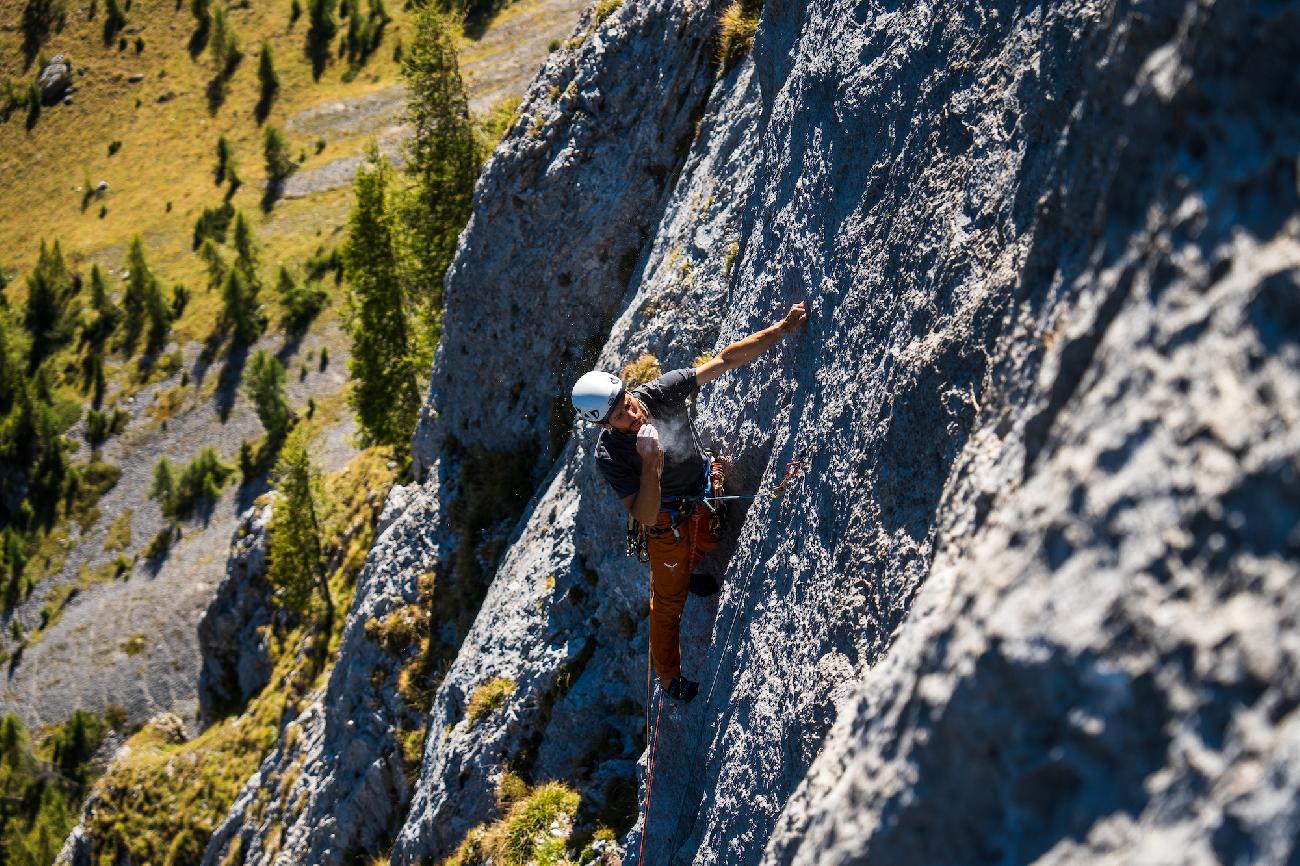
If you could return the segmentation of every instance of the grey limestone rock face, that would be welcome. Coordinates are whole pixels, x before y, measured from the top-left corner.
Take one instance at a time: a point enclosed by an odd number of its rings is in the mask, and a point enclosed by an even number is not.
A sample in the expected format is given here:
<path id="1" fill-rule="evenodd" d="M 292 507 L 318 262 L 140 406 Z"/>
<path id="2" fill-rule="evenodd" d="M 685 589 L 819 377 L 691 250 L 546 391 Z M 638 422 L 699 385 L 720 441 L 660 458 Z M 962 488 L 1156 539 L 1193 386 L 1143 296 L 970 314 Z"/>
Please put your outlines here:
<path id="1" fill-rule="evenodd" d="M 485 175 L 447 287 L 447 322 L 415 451 L 426 480 L 392 495 L 384 529 L 364 569 L 331 683 L 253 780 L 207 852 L 219 864 L 238 837 L 244 863 L 337 863 L 394 838 L 391 863 L 437 862 L 498 811 L 495 789 L 505 771 L 570 782 L 584 796 L 577 823 L 618 825 L 626 863 L 1288 862 L 1296 857 L 1300 685 L 1296 564 L 1300 548 L 1300 132 L 1297 7 L 1223 2 L 898 3 L 767 0 L 751 59 L 720 73 L 701 58 L 716 6 L 628 1 L 546 66 Z M 614 370 L 646 351 L 670 370 L 776 321 L 797 300 L 810 304 L 807 328 L 701 392 L 698 428 L 726 454 L 736 504 L 713 564 L 724 585 L 720 598 L 687 602 L 683 665 L 702 690 L 686 709 L 645 691 L 645 569 L 622 556 L 622 511 L 592 468 L 589 433 L 551 440 L 556 461 L 516 525 L 495 530 L 509 543 L 486 597 L 424 715 L 396 698 L 391 674 L 403 661 L 368 637 L 365 625 L 421 600 L 420 575 L 443 568 L 460 543 L 451 520 L 466 445 L 500 452 L 551 435 L 572 376 L 591 365 Z M 397 737 L 415 723 L 429 731 L 413 786 L 398 756 Z M 479 686 L 501 677 L 514 687 L 500 707 L 472 720 L 465 709 Z"/>
<path id="2" fill-rule="evenodd" d="M 273 615 L 272 589 L 265 579 L 266 567 L 267 529 L 272 517 L 273 503 L 262 506 L 252 506 L 241 515 L 233 535 L 225 574 L 213 598 L 198 624 L 198 640 L 202 660 L 198 688 L 200 718 L 210 720 L 220 712 L 237 710 L 261 690 L 269 680 L 273 667 L 267 635 L 261 630 L 271 623 Z"/>
<path id="3" fill-rule="evenodd" d="M 553 53 L 525 100 L 515 131 L 497 150 L 475 192 L 475 210 L 447 279 L 444 334 L 434 365 L 430 399 L 412 447 L 422 483 L 390 493 L 378 540 L 360 577 L 335 669 L 323 694 L 295 723 L 302 733 L 284 739 L 255 776 L 208 847 L 204 863 L 223 863 L 238 850 L 238 862 L 335 864 L 385 846 L 412 796 L 399 750 L 398 734 L 423 724 L 429 733 L 422 773 L 430 780 L 406 824 L 437 828 L 417 838 L 402 834 L 393 861 L 446 851 L 464 822 L 481 822 L 490 810 L 491 757 L 514 752 L 520 737 L 502 735 L 500 748 L 488 741 L 497 720 L 482 723 L 472 738 L 447 737 L 452 746 L 443 752 L 445 721 L 460 714 L 467 689 L 490 667 L 480 638 L 471 638 L 437 692 L 432 713 L 412 712 L 393 685 L 403 658 L 368 636 L 366 628 L 402 608 L 430 602 L 421 593 L 421 578 L 435 573 L 435 595 L 457 580 L 448 562 L 463 542 L 453 519 L 471 446 L 491 454 L 521 450 L 547 435 L 557 388 L 603 340 L 684 153 L 712 81 L 708 39 L 718 13 L 717 4 L 629 0 L 601 21 L 591 8 L 577 24 L 581 44 Z M 578 663 L 594 653 L 593 641 L 564 639 L 581 627 L 586 606 L 574 602 L 528 680 L 519 680 L 540 708 L 539 689 L 558 701 L 556 682 L 579 679 Z M 563 534 L 551 526 L 544 544 L 507 567 L 513 579 L 532 578 L 551 565 L 555 584 L 575 599 L 592 578 L 575 565 Z M 442 763 L 463 761 L 454 748 L 469 740 L 488 775 L 474 776 L 460 812 L 436 801 Z M 630 783 L 637 744 L 629 738 L 617 750 L 623 784 Z M 433 638 L 459 643 L 455 627 L 435 621 Z M 565 771 L 578 763 L 583 748 L 549 759 Z M 502 635 L 533 627 L 512 613 Z M 496 580 L 491 592 L 510 599 L 510 579 Z M 513 535 L 509 521 L 498 521 L 488 533 Z M 618 685 L 609 688 L 608 706 L 627 697 Z M 522 632 L 511 650 L 532 651 Z M 565 429 L 561 428 L 549 447 L 564 448 Z M 490 601 L 487 618 L 501 609 L 501 601 Z M 595 667 L 591 678 L 607 677 L 607 668 Z M 624 623 L 608 626 L 622 636 Z"/>
<path id="4" fill-rule="evenodd" d="M 417 469 L 432 462 L 447 437 L 490 450 L 536 448 L 552 460 L 559 454 L 570 413 L 561 396 L 601 347 L 687 147 L 710 85 L 710 37 L 721 4 L 715 0 L 672 3 L 661 0 L 627 0 L 599 21 L 595 4 L 581 15 L 573 41 L 582 44 L 553 51 L 520 105 L 518 120 L 486 167 L 476 189 L 474 211 L 445 282 L 446 322 L 435 360 L 431 391 L 412 445 Z"/>
<path id="5" fill-rule="evenodd" d="M 398 727 L 413 715 L 392 683 L 403 660 L 366 627 L 399 610 L 426 603 L 420 579 L 436 567 L 447 536 L 439 533 L 438 473 L 436 465 L 426 488 L 396 488 L 389 498 L 407 503 L 399 516 L 387 513 L 388 526 L 378 536 L 363 566 L 340 646 L 338 660 L 325 687 L 283 731 L 275 750 L 252 778 L 208 844 L 204 864 L 345 863 L 358 850 L 377 851 L 391 834 L 390 825 L 409 797 L 408 784 L 397 741 Z"/>
<path id="6" fill-rule="evenodd" d="M 645 567 L 626 557 L 622 547 L 623 511 L 593 469 L 589 431 L 583 429 L 565 450 L 510 547 L 457 658 L 437 694 L 428 727 L 446 736 L 429 741 L 410 811 L 391 858 L 394 864 L 415 864 L 448 856 L 473 828 L 497 815 L 496 787 L 507 768 L 533 782 L 562 778 L 584 797 L 578 821 L 626 826 L 633 820 L 636 759 L 645 746 L 647 572 Z M 757 129 L 758 103 L 752 68 L 746 64 L 716 85 L 664 215 L 646 252 L 596 367 L 613 370 L 648 351 L 667 369 L 686 366 L 713 347 L 725 303 L 727 274 L 742 216 L 742 199 L 732 193 L 751 179 L 753 167 L 746 157 Z M 683 624 L 683 642 L 691 663 L 698 664 L 708 642 L 714 603 L 690 602 Z M 466 706 L 476 688 L 500 676 L 516 686 L 503 708 L 482 720 L 467 719 Z"/>

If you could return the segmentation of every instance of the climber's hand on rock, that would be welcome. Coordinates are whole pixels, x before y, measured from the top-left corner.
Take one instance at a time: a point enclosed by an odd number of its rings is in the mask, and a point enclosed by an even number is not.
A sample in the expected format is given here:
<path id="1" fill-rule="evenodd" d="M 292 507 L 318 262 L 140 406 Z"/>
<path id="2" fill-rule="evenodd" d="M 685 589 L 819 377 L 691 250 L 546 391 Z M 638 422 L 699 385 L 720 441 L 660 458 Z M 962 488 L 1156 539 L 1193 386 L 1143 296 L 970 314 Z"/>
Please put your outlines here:
<path id="1" fill-rule="evenodd" d="M 636 449 L 639 456 L 644 460 L 657 459 L 661 452 L 661 447 L 657 431 L 653 424 L 645 423 L 639 429 L 636 440 Z"/>
<path id="2" fill-rule="evenodd" d="M 780 330 L 782 334 L 790 334 L 807 320 L 807 306 L 806 302 L 800 302 L 791 306 L 789 311 L 780 324 Z"/>

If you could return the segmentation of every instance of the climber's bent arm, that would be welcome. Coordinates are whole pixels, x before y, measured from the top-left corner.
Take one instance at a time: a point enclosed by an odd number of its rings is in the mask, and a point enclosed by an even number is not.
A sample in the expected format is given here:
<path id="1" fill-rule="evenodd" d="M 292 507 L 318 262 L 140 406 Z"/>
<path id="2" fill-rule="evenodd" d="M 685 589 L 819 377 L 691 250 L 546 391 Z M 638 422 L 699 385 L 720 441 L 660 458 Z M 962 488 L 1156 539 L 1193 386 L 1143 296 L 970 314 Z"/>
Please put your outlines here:
<path id="1" fill-rule="evenodd" d="M 723 373 L 749 363 L 805 320 L 807 314 L 806 303 L 801 302 L 792 306 L 786 316 L 779 322 L 771 326 L 730 344 L 720 351 L 716 356 L 695 369 L 697 384 L 702 386 Z"/>
<path id="2" fill-rule="evenodd" d="M 622 502 L 635 520 L 642 525 L 648 527 L 655 525 L 660 507 L 660 482 L 659 465 L 662 461 L 662 456 L 657 460 L 643 459 L 639 492 L 623 498 Z"/>

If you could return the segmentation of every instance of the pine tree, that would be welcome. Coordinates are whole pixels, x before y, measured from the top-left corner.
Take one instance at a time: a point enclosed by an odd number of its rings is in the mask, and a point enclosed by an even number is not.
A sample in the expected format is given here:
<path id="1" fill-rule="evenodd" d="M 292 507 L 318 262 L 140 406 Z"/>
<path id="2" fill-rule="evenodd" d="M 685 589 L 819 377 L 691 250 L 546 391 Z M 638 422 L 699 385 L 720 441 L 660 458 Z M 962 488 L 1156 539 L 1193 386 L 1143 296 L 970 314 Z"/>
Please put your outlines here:
<path id="1" fill-rule="evenodd" d="M 269 186 L 277 186 L 297 169 L 297 165 L 289 155 L 289 147 L 282 131 L 273 126 L 267 126 L 264 131 L 263 142 L 265 165 Z"/>
<path id="2" fill-rule="evenodd" d="M 285 392 L 285 370 L 280 361 L 267 351 L 259 350 L 253 357 L 245 378 L 245 392 L 252 403 L 273 447 L 283 440 L 294 419 Z"/>
<path id="3" fill-rule="evenodd" d="M 41 241 L 37 265 L 27 280 L 28 294 L 24 323 L 31 336 L 30 369 L 34 370 L 42 361 L 71 338 L 76 322 L 76 311 L 71 302 L 76 293 L 76 284 L 64 261 L 60 244 L 57 239 L 51 249 Z"/>
<path id="4" fill-rule="evenodd" d="M 309 0 L 309 28 L 307 38 L 307 52 L 312 64 L 314 78 L 319 79 L 329 54 L 330 45 L 337 30 L 335 19 L 336 0 Z"/>
<path id="5" fill-rule="evenodd" d="M 148 495 L 159 504 L 164 516 L 170 518 L 175 516 L 177 500 L 175 475 L 169 462 L 166 457 L 161 457 L 155 467 L 152 486 Z"/>
<path id="6" fill-rule="evenodd" d="M 225 275 L 222 292 L 223 301 L 222 324 L 231 331 L 236 342 L 240 344 L 250 344 L 261 332 L 265 324 L 265 318 L 258 305 L 258 293 L 256 285 L 251 281 L 243 268 L 233 267 Z"/>
<path id="7" fill-rule="evenodd" d="M 0 308 L 0 422 L 7 416 L 13 404 L 24 373 L 20 368 L 20 353 L 10 325 L 8 311 Z"/>
<path id="8" fill-rule="evenodd" d="M 223 6 L 219 6 L 212 12 L 212 32 L 208 45 L 217 69 L 217 77 L 229 77 L 242 59 L 242 51 L 239 42 Z"/>
<path id="9" fill-rule="evenodd" d="M 313 588 L 318 589 L 325 607 L 324 626 L 327 630 L 334 617 L 334 607 L 324 566 L 319 515 L 322 505 L 318 470 L 313 465 L 308 452 L 309 434 L 306 426 L 299 426 L 288 437 L 278 459 L 274 474 L 274 482 L 280 496 L 275 503 L 268 546 L 268 581 L 276 587 L 281 602 L 292 609 L 304 611 L 308 608 Z"/>
<path id="10" fill-rule="evenodd" d="M 353 383 L 348 400 L 358 420 L 363 443 L 405 445 L 414 429 L 419 403 L 419 391 L 407 311 L 399 276 L 392 215 L 389 211 L 389 188 L 394 177 L 391 166 L 372 141 L 356 179 L 356 201 L 349 218 L 349 236 L 342 248 L 345 275 L 352 289 L 350 327 L 353 346 L 348 370 Z"/>
<path id="11" fill-rule="evenodd" d="M 208 288 L 212 289 L 223 284 L 227 273 L 228 267 L 217 245 L 211 238 L 206 238 L 199 249 L 199 256 L 205 262 L 208 272 Z"/>
<path id="12" fill-rule="evenodd" d="M 148 325 L 147 351 L 154 352 L 162 348 L 166 341 L 171 322 L 170 310 L 163 294 L 160 282 L 150 269 L 147 263 L 141 238 L 137 234 L 132 240 L 128 251 L 127 264 L 129 275 L 123 300 L 128 346 L 133 346 L 146 324 Z"/>
<path id="13" fill-rule="evenodd" d="M 118 33 L 127 23 L 127 18 L 118 0 L 106 0 L 106 16 L 103 27 L 103 40 L 105 44 L 111 43 Z"/>
<path id="14" fill-rule="evenodd" d="M 236 252 L 236 267 L 243 270 L 250 280 L 256 283 L 256 275 L 259 259 L 257 247 L 251 225 L 242 212 L 237 212 L 234 223 L 233 242 Z"/>
<path id="15" fill-rule="evenodd" d="M 244 344 L 252 342 L 265 328 L 266 318 L 258 303 L 261 286 L 257 271 L 259 257 L 251 225 L 241 211 L 235 217 L 233 245 L 236 251 L 236 260 L 223 276 L 223 325 L 231 329 L 237 342 Z M 213 250 L 215 258 L 209 261 L 210 276 L 213 272 L 214 262 L 220 262 L 220 258 Z"/>
<path id="16" fill-rule="evenodd" d="M 122 320 L 122 312 L 113 301 L 109 293 L 103 272 L 99 265 L 92 265 L 90 280 L 90 306 L 95 318 L 86 326 L 84 339 L 97 348 L 101 348 Z"/>
<path id="17" fill-rule="evenodd" d="M 430 311 L 441 310 L 443 278 L 454 256 L 458 237 L 471 215 L 473 190 L 480 168 L 480 153 L 469 114 L 468 101 L 458 67 L 456 39 L 451 20 L 431 2 L 417 7 L 414 38 L 403 56 L 402 71 L 408 87 L 407 118 L 413 131 L 408 153 L 407 173 L 413 180 L 416 194 L 403 222 L 410 227 L 413 256 L 409 256 L 416 295 Z M 425 336 L 436 343 L 436 335 L 430 334 Z M 426 325 L 433 318 L 426 314 Z"/>
<path id="18" fill-rule="evenodd" d="M 303 329 L 319 313 L 328 299 L 328 293 L 315 282 L 299 284 L 287 268 L 282 265 L 278 272 L 277 290 L 284 313 L 283 322 L 291 330 Z"/>

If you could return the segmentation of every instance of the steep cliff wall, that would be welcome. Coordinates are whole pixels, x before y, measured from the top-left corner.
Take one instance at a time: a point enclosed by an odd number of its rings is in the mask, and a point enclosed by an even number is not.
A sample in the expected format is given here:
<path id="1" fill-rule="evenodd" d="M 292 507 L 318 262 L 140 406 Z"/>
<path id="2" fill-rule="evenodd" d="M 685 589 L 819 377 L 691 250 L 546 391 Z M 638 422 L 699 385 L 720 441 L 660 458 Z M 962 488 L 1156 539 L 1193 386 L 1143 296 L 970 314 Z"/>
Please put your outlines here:
<path id="1" fill-rule="evenodd" d="M 390 844 L 405 814 L 425 734 L 435 761 L 445 730 L 436 706 L 461 699 L 459 681 L 445 673 L 472 622 L 505 541 L 518 534 L 513 520 L 565 441 L 565 428 L 551 429 L 555 394 L 606 335 L 637 259 L 682 160 L 712 80 L 708 39 L 719 11 L 716 3 L 627 2 L 588 9 L 569 43 L 551 55 L 520 109 L 514 128 L 492 158 L 475 192 L 475 210 L 446 283 L 444 336 L 435 361 L 431 394 L 412 448 L 421 482 L 391 493 L 381 534 L 363 569 L 331 680 L 252 780 L 207 849 L 205 863 L 344 863 L 360 851 L 375 853 Z M 393 623 L 408 617 L 429 633 L 417 641 L 396 640 Z M 537 682 L 553 681 L 565 654 L 538 659 Z M 460 838 L 434 835 L 421 844 L 443 852 Z M 465 814 L 480 821 L 491 800 L 467 801 Z M 470 638 L 456 664 L 484 653 L 478 638 Z M 424 689 L 441 683 L 430 717 Z M 621 777 L 630 782 L 634 767 L 629 759 Z"/>
<path id="2" fill-rule="evenodd" d="M 427 480 L 393 494 L 389 528 L 370 555 L 330 687 L 250 785 L 207 857 L 334 864 L 395 837 L 393 864 L 438 860 L 499 811 L 497 789 L 507 769 L 529 782 L 564 778 L 582 793 L 577 825 L 625 828 L 626 863 L 1032 862 L 1287 861 L 1295 840 L 1296 562 L 1300 516 L 1300 218 L 1297 214 L 1297 7 L 1216 2 L 906 3 L 767 0 L 751 59 L 728 71 L 704 63 L 714 5 L 629 1 L 583 18 L 584 42 L 551 59 L 478 189 L 475 214 L 448 280 L 446 332 L 415 450 Z M 613 369 L 650 350 L 667 370 L 767 324 L 800 299 L 812 307 L 807 329 L 702 393 L 700 430 L 728 453 L 733 491 L 759 495 L 730 514 L 720 599 L 687 603 L 684 668 L 703 685 L 689 708 L 645 698 L 645 569 L 621 556 L 622 512 L 592 470 L 589 434 L 564 439 L 557 402 L 586 363 Z M 407 659 L 366 627 L 459 584 L 450 560 L 476 542 L 453 517 L 469 493 L 474 460 L 520 452 L 559 456 L 517 522 L 484 529 L 509 544 L 471 626 L 424 709 L 398 699 L 392 678 Z M 645 711 L 653 717 L 653 783 L 648 820 L 628 788 L 646 764 Z M 417 724 L 428 734 L 412 785 L 397 742 Z M 489 713 L 466 710 L 481 685 L 506 680 L 511 688 Z M 805 470 L 772 496 L 794 458 Z"/>

